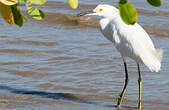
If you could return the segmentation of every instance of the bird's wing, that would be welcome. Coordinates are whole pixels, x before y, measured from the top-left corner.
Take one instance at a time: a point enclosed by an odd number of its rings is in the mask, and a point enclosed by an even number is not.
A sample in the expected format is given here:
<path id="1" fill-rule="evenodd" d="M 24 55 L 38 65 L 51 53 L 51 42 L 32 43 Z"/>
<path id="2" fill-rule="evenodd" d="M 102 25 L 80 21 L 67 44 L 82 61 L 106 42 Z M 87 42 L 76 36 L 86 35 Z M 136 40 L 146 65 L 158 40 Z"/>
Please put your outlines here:
<path id="1" fill-rule="evenodd" d="M 159 71 L 160 69 L 161 64 L 160 63 L 161 60 L 159 60 L 158 56 L 161 55 L 159 56 L 163 55 L 155 50 L 157 49 L 155 49 L 152 41 L 149 36 L 139 24 L 134 24 L 136 25 L 127 25 L 123 27 L 116 27 L 117 33 L 114 38 L 119 40 L 115 40 L 116 42 L 117 48 L 124 56 L 126 55 L 131 58 L 137 61 L 141 60 L 151 71 Z"/>
<path id="2" fill-rule="evenodd" d="M 133 30 L 134 32 L 133 32 L 133 36 L 137 37 L 137 38 L 139 41 L 144 42 L 145 47 L 146 46 L 146 48 L 148 48 L 153 50 L 155 50 L 154 44 L 153 43 L 146 31 L 139 24 L 136 23 L 135 25 L 134 30 Z M 134 34 L 137 34 L 137 36 L 134 35 Z M 135 32 L 136 32 L 136 33 Z"/>
<path id="3" fill-rule="evenodd" d="M 137 23 L 134 25 L 126 25 L 128 26 L 121 29 L 118 29 L 119 33 L 123 36 L 120 36 L 127 40 L 132 42 L 132 41 L 137 43 L 141 43 L 140 46 L 144 46 L 148 49 L 153 50 L 155 50 L 154 44 L 153 43 L 146 31 L 138 24 Z"/>

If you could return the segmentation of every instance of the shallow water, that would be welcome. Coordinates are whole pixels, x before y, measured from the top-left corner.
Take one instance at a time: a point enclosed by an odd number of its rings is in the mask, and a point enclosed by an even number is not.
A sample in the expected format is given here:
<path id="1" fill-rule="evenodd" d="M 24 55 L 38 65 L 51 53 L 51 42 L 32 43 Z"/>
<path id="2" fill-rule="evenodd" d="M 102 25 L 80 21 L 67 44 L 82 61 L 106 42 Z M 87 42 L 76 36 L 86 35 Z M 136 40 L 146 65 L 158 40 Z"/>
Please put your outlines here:
<path id="1" fill-rule="evenodd" d="M 73 16 L 80 11 L 87 10 L 95 6 L 98 3 L 92 2 L 92 5 L 85 5 L 88 3 L 80 1 L 84 4 L 81 4 L 82 7 L 78 10 L 70 10 L 65 3 L 61 3 L 63 7 L 58 7 L 58 2 L 49 3 L 41 8 L 46 11 L 47 18 L 42 22 L 32 20 L 21 28 L 14 26 L 10 26 L 2 21 L 0 17 L 0 61 L 0 109 L 7 110 L 15 109 L 20 110 L 26 109 L 41 110 L 69 110 L 67 109 L 76 110 L 116 110 L 116 106 L 117 98 L 123 87 L 124 79 L 124 70 L 122 60 L 119 54 L 113 46 L 111 42 L 104 38 L 97 28 L 97 20 L 90 18 L 77 18 Z M 157 11 L 150 9 L 143 2 L 139 2 L 138 9 L 141 10 L 139 18 L 139 21 L 149 33 L 156 47 L 164 49 L 164 56 L 162 62 L 162 70 L 158 73 L 151 73 L 143 64 L 141 67 L 143 84 L 142 85 L 142 102 L 143 110 L 158 110 L 160 109 L 165 110 L 169 109 L 169 80 L 167 76 L 169 75 L 169 43 L 168 35 L 169 24 L 167 12 L 163 7 Z M 125 109 L 131 110 L 136 109 L 138 96 L 138 86 L 137 82 L 138 76 L 135 62 L 129 60 L 128 63 L 129 77 L 130 81 L 124 99 L 122 106 L 122 109 L 127 110 Z M 165 7 L 169 7 L 165 3 Z M 145 8 L 139 8 L 143 6 Z M 156 12 L 156 15 L 152 14 Z"/>

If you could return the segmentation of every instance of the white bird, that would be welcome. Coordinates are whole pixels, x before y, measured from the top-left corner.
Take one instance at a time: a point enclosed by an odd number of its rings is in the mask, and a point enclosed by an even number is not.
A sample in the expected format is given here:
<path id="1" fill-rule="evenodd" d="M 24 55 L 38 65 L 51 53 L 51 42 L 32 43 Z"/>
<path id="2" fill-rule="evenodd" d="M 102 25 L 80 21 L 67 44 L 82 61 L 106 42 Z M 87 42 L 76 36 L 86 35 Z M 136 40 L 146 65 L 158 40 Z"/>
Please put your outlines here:
<path id="1" fill-rule="evenodd" d="M 120 53 L 122 57 L 124 62 L 125 72 L 125 84 L 123 89 L 118 99 L 117 107 L 120 107 L 126 88 L 128 84 L 128 75 L 126 59 L 128 57 L 132 59 L 137 63 L 139 78 L 138 77 L 139 91 L 139 99 L 138 108 L 141 109 L 141 77 L 139 64 L 142 63 L 146 65 L 152 72 L 157 72 L 160 70 L 163 51 L 160 49 L 155 49 L 155 48 L 152 41 L 149 36 L 143 28 L 137 23 L 133 25 L 128 25 L 123 22 L 120 16 L 119 11 L 118 9 L 112 6 L 105 4 L 101 4 L 103 5 L 98 5 L 94 10 L 86 12 L 83 12 L 77 15 L 80 16 L 86 15 L 93 16 L 99 16 L 103 18 L 99 21 L 99 26 L 100 30 L 105 37 L 112 42 L 116 48 Z"/>

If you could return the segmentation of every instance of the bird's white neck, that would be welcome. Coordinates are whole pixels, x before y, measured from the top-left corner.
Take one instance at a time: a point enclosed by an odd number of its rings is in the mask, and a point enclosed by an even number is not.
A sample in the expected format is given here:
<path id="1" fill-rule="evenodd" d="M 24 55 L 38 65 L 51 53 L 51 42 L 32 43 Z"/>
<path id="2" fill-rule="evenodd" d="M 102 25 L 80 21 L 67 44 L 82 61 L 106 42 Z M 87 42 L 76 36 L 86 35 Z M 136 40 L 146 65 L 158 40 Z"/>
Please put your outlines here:
<path id="1" fill-rule="evenodd" d="M 119 13 L 115 15 L 116 16 L 110 15 L 105 17 L 102 19 L 107 19 L 108 20 L 114 24 L 119 25 L 125 25 L 125 24 L 122 20 Z"/>

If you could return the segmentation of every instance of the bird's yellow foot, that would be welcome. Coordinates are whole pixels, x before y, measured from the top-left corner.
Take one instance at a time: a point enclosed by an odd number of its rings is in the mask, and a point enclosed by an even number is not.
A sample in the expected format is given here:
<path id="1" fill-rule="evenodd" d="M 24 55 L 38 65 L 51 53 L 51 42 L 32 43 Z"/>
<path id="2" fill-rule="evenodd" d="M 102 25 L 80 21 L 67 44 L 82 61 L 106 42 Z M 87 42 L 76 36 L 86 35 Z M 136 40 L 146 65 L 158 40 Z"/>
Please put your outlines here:
<path id="1" fill-rule="evenodd" d="M 141 84 L 142 86 L 141 75 L 138 80 L 139 88 L 139 98 L 138 109 L 141 110 Z"/>
<path id="2" fill-rule="evenodd" d="M 121 96 L 119 95 L 118 99 L 117 108 L 120 108 L 122 100 L 121 101 Z"/>
<path id="3" fill-rule="evenodd" d="M 138 109 L 141 110 L 141 102 L 139 101 Z"/>

